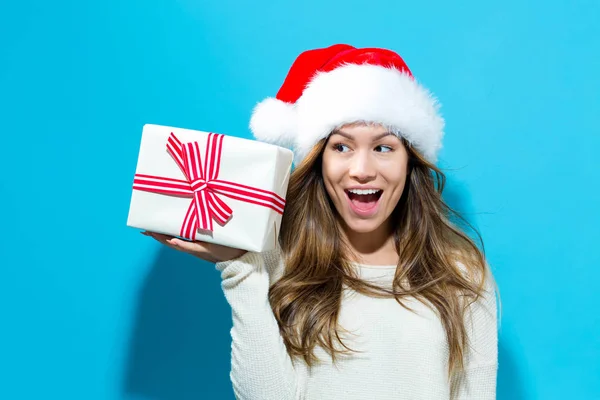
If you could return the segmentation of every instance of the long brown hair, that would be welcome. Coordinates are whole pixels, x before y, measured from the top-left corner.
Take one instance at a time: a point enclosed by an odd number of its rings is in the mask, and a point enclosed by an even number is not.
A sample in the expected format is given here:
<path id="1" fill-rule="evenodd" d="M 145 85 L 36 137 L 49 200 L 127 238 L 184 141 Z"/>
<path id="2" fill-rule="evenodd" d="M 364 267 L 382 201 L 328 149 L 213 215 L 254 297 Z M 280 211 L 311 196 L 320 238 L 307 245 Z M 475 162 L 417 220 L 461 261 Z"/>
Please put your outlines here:
<path id="1" fill-rule="evenodd" d="M 350 263 L 350 250 L 343 240 L 335 209 L 325 189 L 321 169 L 322 156 L 327 139 L 321 140 L 291 174 L 287 195 L 287 202 L 281 225 L 280 244 L 285 267 L 282 277 L 270 288 L 269 299 L 288 353 L 293 357 L 301 357 L 311 367 L 318 359 L 314 352 L 317 345 L 329 353 L 335 364 L 337 355 L 353 351 L 341 338 L 342 327 L 338 326 L 338 321 L 343 285 L 360 293 L 381 298 L 394 297 L 401 306 L 411 310 L 401 299 L 412 297 L 437 310 L 445 331 L 449 349 L 449 374 L 464 369 L 463 361 L 467 340 L 464 322 L 464 312 L 470 303 L 463 303 L 461 299 L 477 300 L 484 290 L 487 266 L 481 236 L 473 226 L 445 203 L 442 197 L 446 179 L 442 171 L 428 161 L 403 138 L 401 139 L 409 154 L 408 175 L 403 193 L 392 215 L 396 248 L 400 257 L 391 289 L 381 287 L 359 279 Z M 452 216 L 472 229 L 479 238 L 482 250 L 451 220 Z M 465 268 L 459 269 L 457 262 Z"/>

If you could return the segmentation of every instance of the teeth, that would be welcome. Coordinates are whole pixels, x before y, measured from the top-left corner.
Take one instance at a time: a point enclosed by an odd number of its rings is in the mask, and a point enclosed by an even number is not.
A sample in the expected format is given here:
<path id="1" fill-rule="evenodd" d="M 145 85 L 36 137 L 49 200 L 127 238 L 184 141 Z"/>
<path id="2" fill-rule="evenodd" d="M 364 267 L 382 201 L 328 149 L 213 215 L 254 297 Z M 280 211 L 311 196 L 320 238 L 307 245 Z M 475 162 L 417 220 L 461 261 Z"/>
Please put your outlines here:
<path id="1" fill-rule="evenodd" d="M 361 195 L 375 194 L 381 190 L 373 189 L 351 189 L 348 191 L 354 194 Z"/>

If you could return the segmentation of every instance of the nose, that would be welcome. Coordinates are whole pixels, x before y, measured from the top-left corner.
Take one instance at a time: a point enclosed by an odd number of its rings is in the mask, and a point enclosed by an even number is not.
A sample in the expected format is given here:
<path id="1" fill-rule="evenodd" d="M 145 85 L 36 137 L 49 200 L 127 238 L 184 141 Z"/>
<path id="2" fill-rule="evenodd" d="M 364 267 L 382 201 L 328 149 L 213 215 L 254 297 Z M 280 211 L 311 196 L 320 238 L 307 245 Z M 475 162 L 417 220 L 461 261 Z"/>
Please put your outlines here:
<path id="1" fill-rule="evenodd" d="M 371 181 L 376 178 L 376 166 L 374 161 L 368 152 L 357 152 L 352 159 L 350 163 L 349 170 L 349 176 L 353 179 L 359 182 L 363 183 Z"/>

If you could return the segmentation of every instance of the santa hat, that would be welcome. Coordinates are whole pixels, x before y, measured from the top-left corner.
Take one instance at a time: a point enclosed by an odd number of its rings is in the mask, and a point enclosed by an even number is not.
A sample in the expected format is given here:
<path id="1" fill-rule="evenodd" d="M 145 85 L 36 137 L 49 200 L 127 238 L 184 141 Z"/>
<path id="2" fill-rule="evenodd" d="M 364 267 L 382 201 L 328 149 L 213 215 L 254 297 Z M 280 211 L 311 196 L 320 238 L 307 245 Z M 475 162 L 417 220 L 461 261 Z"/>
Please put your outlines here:
<path id="1" fill-rule="evenodd" d="M 300 162 L 320 139 L 325 138 L 335 129 L 352 122 L 368 122 L 381 124 L 396 134 L 406 139 L 432 163 L 437 162 L 437 155 L 442 146 L 444 120 L 438 112 L 439 106 L 432 94 L 417 82 L 403 59 L 396 52 L 379 48 L 357 48 L 343 44 L 337 44 L 330 47 L 310 50 L 301 53 L 295 61 L 276 97 L 263 100 L 254 108 L 250 122 L 250 128 L 254 136 L 258 140 L 290 148 L 294 151 L 296 163 Z"/>

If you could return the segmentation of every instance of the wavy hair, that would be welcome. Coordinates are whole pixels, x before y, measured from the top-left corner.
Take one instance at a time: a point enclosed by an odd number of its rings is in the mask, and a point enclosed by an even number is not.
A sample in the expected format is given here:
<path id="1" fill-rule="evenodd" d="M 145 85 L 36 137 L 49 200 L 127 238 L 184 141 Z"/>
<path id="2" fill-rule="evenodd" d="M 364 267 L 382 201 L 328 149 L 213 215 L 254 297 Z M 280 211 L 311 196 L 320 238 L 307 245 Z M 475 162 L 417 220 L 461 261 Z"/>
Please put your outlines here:
<path id="1" fill-rule="evenodd" d="M 380 298 L 395 298 L 400 305 L 412 311 L 402 300 L 412 296 L 437 312 L 445 330 L 449 349 L 449 375 L 463 369 L 467 341 L 464 313 L 470 304 L 478 299 L 484 292 L 487 265 L 481 236 L 469 222 L 446 204 L 442 198 L 446 178 L 443 172 L 425 159 L 402 138 L 409 155 L 408 175 L 403 193 L 391 216 L 395 243 L 399 257 L 392 288 L 384 288 L 359 279 L 351 265 L 352 251 L 344 241 L 336 210 L 328 196 L 322 176 L 322 156 L 327 140 L 323 138 L 292 172 L 288 188 L 286 209 L 282 220 L 279 240 L 285 267 L 281 278 L 270 287 L 269 300 L 288 352 L 292 358 L 303 358 L 309 367 L 319 360 L 315 354 L 315 346 L 321 346 L 336 363 L 337 355 L 354 351 L 341 339 L 342 326 L 337 326 L 344 285 L 360 293 Z M 452 217 L 470 227 L 478 235 L 482 251 L 460 227 L 451 221 Z"/>

